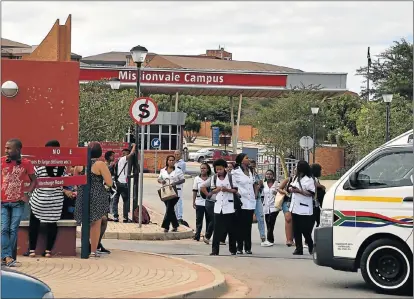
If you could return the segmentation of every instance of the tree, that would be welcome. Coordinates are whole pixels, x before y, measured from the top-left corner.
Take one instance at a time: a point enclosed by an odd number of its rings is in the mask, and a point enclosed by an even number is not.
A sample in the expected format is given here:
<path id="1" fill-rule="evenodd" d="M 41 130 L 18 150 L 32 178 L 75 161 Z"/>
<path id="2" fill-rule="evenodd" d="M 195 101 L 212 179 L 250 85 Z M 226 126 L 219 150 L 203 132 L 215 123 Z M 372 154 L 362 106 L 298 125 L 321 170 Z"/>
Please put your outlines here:
<path id="1" fill-rule="evenodd" d="M 355 119 L 358 132 L 359 135 L 345 134 L 345 140 L 348 144 L 357 149 L 356 155 L 355 159 L 360 159 L 376 148 L 385 143 L 386 127 L 386 108 L 384 102 L 366 102 L 358 112 L 353 115 Z M 412 103 L 405 100 L 405 98 L 394 94 L 390 109 L 390 134 L 391 138 L 395 137 L 411 129 L 412 129 L 412 120 L 413 110 Z"/>
<path id="2" fill-rule="evenodd" d="M 187 142 L 189 143 L 193 143 L 196 139 L 201 128 L 201 121 L 198 120 L 192 116 L 186 118 L 184 130 L 185 132 L 185 137 Z"/>
<path id="3" fill-rule="evenodd" d="M 378 55 L 378 59 L 373 61 L 371 66 L 369 75 L 370 83 L 370 93 L 379 99 L 383 93 L 399 94 L 408 100 L 412 101 L 413 97 L 413 44 L 403 39 L 393 42 L 395 43 L 382 53 Z M 357 69 L 357 74 L 366 77 L 367 75 L 367 66 Z M 367 94 L 366 86 L 362 86 L 361 97 L 366 98 Z"/>
<path id="4" fill-rule="evenodd" d="M 96 141 L 122 141 L 129 126 L 133 124 L 128 112 L 130 105 L 135 97 L 135 90 L 131 89 L 123 90 L 113 90 L 107 85 L 105 81 L 96 81 L 80 85 L 79 112 L 79 142 Z"/>
<path id="5" fill-rule="evenodd" d="M 285 162 L 285 157 L 289 150 L 298 147 L 299 141 L 302 136 L 311 134 L 312 130 L 312 126 L 310 122 L 311 106 L 316 105 L 320 106 L 321 96 L 309 90 L 300 90 L 298 91 L 290 92 L 276 101 L 266 109 L 257 114 L 258 126 L 257 124 L 258 133 L 255 139 L 259 142 L 268 146 L 273 152 L 272 154 L 279 156 L 285 176 L 286 178 L 288 174 Z"/>
<path id="6" fill-rule="evenodd" d="M 223 122 L 221 121 L 216 121 L 211 124 L 211 127 L 218 127 L 219 129 L 220 134 L 225 135 L 232 135 L 232 128 L 230 123 Z"/>

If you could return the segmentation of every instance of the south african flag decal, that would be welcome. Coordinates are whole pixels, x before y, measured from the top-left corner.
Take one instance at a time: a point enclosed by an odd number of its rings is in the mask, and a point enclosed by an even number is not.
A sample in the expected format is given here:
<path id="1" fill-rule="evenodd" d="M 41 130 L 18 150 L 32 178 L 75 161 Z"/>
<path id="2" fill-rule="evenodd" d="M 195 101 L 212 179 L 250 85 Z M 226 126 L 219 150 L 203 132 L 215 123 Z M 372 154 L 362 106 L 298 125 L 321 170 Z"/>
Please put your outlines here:
<path id="1" fill-rule="evenodd" d="M 413 228 L 413 216 L 398 216 L 391 218 L 380 214 L 361 211 L 339 211 L 335 210 L 334 215 L 334 226 L 351 227 L 356 227 L 375 228 L 389 226 L 389 225 L 406 228 Z"/>

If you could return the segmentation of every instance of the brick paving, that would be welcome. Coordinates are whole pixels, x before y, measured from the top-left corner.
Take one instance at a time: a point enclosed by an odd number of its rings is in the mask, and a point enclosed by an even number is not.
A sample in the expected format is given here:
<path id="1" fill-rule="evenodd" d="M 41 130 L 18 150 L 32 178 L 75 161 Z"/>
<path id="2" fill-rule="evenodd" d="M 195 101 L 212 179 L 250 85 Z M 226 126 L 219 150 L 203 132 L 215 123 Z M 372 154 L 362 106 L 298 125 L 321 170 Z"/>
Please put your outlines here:
<path id="1" fill-rule="evenodd" d="M 36 277 L 49 285 L 56 298 L 146 298 L 183 296 L 194 292 L 212 289 L 225 284 L 224 276 L 216 270 L 202 265 L 180 259 L 145 253 L 140 253 L 117 250 L 113 250 L 110 255 L 104 255 L 99 258 L 85 259 L 56 257 L 48 258 L 38 257 L 34 258 L 24 257 L 19 257 L 20 266 L 16 270 Z"/>

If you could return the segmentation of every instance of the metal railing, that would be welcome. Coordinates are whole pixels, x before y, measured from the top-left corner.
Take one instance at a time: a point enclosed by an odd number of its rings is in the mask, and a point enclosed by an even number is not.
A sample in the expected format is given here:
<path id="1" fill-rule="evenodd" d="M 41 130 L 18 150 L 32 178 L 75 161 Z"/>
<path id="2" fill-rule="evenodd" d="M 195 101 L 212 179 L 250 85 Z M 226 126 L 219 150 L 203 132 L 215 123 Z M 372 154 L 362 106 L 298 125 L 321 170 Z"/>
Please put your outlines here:
<path id="1" fill-rule="evenodd" d="M 275 171 L 276 179 L 279 183 L 281 180 L 282 182 L 285 177 L 281 163 L 280 159 L 278 156 L 276 159 L 276 166 L 275 164 L 274 157 L 268 156 L 258 156 L 257 163 L 257 172 L 264 177 L 265 174 L 267 170 L 271 169 L 271 170 Z M 288 175 L 291 176 L 299 160 L 295 159 L 285 158 L 286 167 L 288 172 Z"/>

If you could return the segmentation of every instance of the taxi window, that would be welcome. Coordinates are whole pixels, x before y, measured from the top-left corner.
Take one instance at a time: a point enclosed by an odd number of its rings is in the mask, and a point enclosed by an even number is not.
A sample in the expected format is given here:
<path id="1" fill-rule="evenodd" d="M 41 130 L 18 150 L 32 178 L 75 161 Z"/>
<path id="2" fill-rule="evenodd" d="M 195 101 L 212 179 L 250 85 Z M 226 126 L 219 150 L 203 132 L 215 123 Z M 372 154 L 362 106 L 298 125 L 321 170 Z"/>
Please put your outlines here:
<path id="1" fill-rule="evenodd" d="M 361 187 L 366 188 L 383 188 L 392 187 L 413 186 L 410 177 L 413 173 L 413 168 L 414 156 L 413 152 L 407 151 L 402 152 L 389 152 L 377 157 L 361 169 L 358 173 L 357 179 Z"/>

